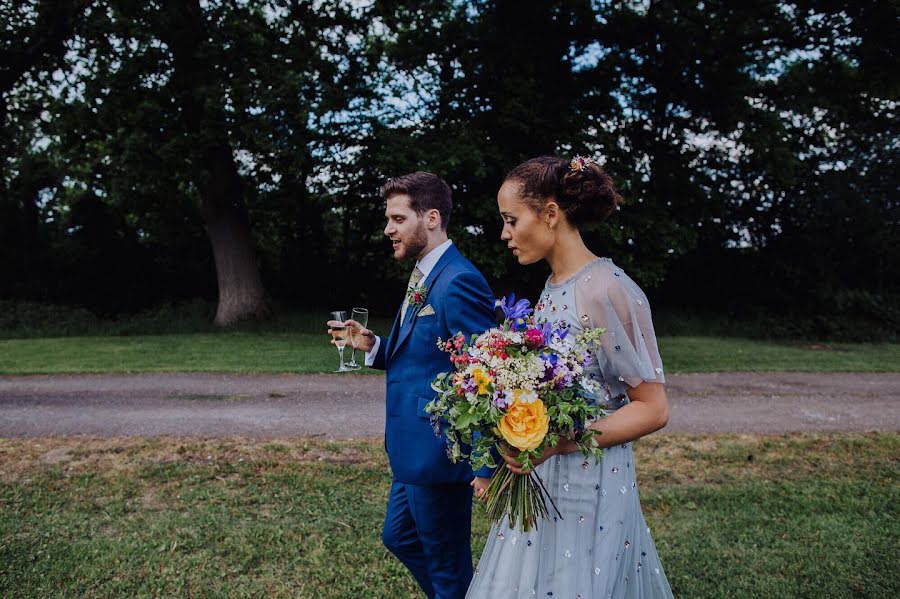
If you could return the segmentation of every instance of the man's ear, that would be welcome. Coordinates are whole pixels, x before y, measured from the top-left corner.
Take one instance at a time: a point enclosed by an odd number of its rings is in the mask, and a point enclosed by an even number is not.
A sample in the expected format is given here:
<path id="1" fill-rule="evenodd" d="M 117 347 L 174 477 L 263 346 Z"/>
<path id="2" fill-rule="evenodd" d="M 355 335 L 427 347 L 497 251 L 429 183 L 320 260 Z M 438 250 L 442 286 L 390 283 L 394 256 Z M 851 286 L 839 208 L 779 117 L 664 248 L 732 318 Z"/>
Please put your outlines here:
<path id="1" fill-rule="evenodd" d="M 440 212 L 436 209 L 430 209 L 426 214 L 426 227 L 430 230 L 441 228 L 441 219 Z"/>

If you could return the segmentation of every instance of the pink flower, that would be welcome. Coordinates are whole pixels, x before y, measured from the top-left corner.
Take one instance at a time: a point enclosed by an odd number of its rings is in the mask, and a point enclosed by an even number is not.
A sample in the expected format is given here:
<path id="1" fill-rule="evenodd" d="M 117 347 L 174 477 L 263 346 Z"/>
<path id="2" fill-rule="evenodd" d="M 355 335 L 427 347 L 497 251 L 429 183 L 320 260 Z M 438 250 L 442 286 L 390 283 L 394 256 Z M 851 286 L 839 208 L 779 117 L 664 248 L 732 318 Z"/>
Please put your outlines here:
<path id="1" fill-rule="evenodd" d="M 525 336 L 525 341 L 527 345 L 533 348 L 540 347 L 544 342 L 544 337 L 543 332 L 539 329 L 534 328 L 526 329 Z"/>

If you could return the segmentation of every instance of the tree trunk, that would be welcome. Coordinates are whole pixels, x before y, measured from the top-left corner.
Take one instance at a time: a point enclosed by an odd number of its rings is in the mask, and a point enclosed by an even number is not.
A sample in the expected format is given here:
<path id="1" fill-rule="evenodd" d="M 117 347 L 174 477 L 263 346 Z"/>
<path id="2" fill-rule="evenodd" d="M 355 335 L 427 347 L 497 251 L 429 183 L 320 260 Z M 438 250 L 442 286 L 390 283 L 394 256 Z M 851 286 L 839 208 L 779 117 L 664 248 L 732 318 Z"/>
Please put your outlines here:
<path id="1" fill-rule="evenodd" d="M 215 324 L 221 326 L 226 326 L 243 319 L 261 316 L 268 312 L 249 229 L 237 218 L 230 214 L 222 217 L 216 222 L 208 222 L 205 227 L 211 243 L 215 261 L 219 296 Z"/>
<path id="2" fill-rule="evenodd" d="M 256 258 L 255 247 L 244 197 L 243 186 L 226 131 L 227 126 L 221 114 L 207 109 L 208 105 L 220 105 L 218 74 L 212 66 L 199 57 L 203 45 L 210 43 L 200 3 L 196 1 L 167 3 L 172 28 L 160 34 L 172 49 L 175 68 L 172 83 L 182 109 L 182 125 L 185 133 L 198 143 L 197 154 L 200 159 L 195 170 L 195 178 L 200 196 L 200 211 L 214 254 L 219 295 L 215 324 L 226 326 L 238 321 L 261 316 L 269 312 Z"/>
<path id="3" fill-rule="evenodd" d="M 199 186 L 202 198 L 200 210 L 214 255 L 219 295 L 215 324 L 226 326 L 241 320 L 262 316 L 268 311 L 255 253 L 254 243 L 243 198 L 242 182 L 233 158 L 230 145 L 220 143 L 207 148 L 203 155 L 204 172 Z"/>

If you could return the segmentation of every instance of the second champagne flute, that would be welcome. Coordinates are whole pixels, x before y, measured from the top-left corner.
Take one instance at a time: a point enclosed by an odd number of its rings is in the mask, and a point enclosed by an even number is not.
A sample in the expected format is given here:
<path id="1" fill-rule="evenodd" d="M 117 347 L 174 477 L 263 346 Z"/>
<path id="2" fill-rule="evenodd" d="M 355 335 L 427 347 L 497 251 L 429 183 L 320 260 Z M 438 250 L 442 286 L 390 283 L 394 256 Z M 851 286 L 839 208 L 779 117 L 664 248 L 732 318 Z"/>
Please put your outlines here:
<path id="1" fill-rule="evenodd" d="M 356 333 L 351 329 L 350 334 L 350 338 L 352 349 L 350 362 L 346 366 L 348 369 L 355 370 L 362 368 L 355 360 L 355 353 L 361 341 L 360 335 Z M 355 308 L 352 309 L 351 319 L 359 323 L 364 328 L 366 328 L 368 323 L 369 311 L 364 308 Z"/>

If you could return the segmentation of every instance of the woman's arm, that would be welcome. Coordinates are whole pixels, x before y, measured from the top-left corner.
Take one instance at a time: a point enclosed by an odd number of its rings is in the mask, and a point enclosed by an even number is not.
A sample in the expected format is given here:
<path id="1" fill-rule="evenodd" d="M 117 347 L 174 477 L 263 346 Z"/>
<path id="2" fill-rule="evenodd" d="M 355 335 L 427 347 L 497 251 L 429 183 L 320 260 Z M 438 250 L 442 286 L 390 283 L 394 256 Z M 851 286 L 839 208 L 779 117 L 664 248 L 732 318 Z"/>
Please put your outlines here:
<path id="1" fill-rule="evenodd" d="M 599 433 L 596 437 L 600 446 L 605 448 L 633 441 L 663 428 L 668 423 L 668 401 L 664 384 L 650 382 L 644 382 L 627 391 L 630 402 L 607 417 L 596 421 L 589 427 Z M 571 449 L 576 450 L 573 442 Z"/>
<path id="2" fill-rule="evenodd" d="M 645 382 L 627 391 L 630 403 L 616 411 L 608 417 L 596 421 L 589 427 L 597 432 L 596 437 L 600 447 L 605 448 L 630 442 L 663 428 L 668 423 L 668 401 L 664 385 L 660 383 Z M 540 459 L 532 460 L 535 466 L 555 455 L 579 452 L 574 440 L 565 440 L 546 450 Z M 507 467 L 517 474 L 525 474 L 516 458 L 518 451 L 506 449 L 501 455 L 507 463 Z"/>

